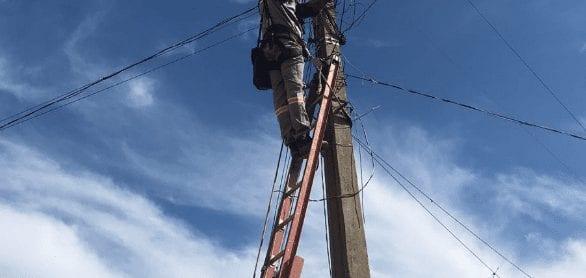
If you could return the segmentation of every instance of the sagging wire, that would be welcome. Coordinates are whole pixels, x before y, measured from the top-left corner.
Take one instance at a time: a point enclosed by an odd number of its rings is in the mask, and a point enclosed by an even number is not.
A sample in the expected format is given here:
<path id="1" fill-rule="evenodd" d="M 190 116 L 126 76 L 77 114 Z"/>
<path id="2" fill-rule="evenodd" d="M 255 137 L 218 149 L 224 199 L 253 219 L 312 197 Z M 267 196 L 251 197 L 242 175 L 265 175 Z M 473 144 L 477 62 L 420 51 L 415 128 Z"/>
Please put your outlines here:
<path id="1" fill-rule="evenodd" d="M 366 151 L 372 154 L 375 156 L 375 160 L 380 167 L 412 198 L 415 202 L 443 228 L 465 249 L 477 260 L 495 276 L 500 278 L 496 271 L 491 267 L 473 250 L 457 235 L 456 235 L 454 231 L 439 219 L 439 217 L 428 208 L 408 187 L 394 174 L 386 167 L 393 169 L 398 176 L 404 179 L 409 182 L 405 177 L 377 154 L 370 148 L 365 145 L 362 141 L 355 137 L 354 137 L 361 147 Z M 435 204 L 435 202 L 431 202 Z"/>
<path id="2" fill-rule="evenodd" d="M 375 158 L 371 157 L 372 161 L 372 172 L 368 179 L 366 183 L 362 184 L 358 190 L 352 193 L 343 194 L 336 196 L 332 196 L 326 197 L 319 199 L 310 199 L 309 202 L 321 202 L 334 199 L 341 199 L 352 198 L 362 193 L 366 188 L 370 182 L 373 178 L 375 173 L 375 166 L 374 159 Z M 356 113 L 356 110 L 353 104 L 349 100 L 344 101 L 340 99 L 336 93 L 337 91 L 329 84 L 325 81 L 325 85 L 332 91 L 332 95 L 339 104 L 341 109 L 351 121 L 353 117 L 344 109 L 346 106 L 350 107 L 350 114 Z M 363 123 L 362 118 L 366 115 L 379 108 L 372 108 L 371 111 L 357 117 L 355 117 L 361 124 L 365 141 L 369 142 L 365 127 Z M 319 74 L 323 80 L 327 80 L 322 71 L 318 69 Z M 336 53 L 333 53 L 329 56 L 334 56 Z M 352 147 L 350 145 L 346 147 Z"/>
<path id="3" fill-rule="evenodd" d="M 136 77 L 124 80 L 93 93 L 77 99 L 77 97 L 93 87 L 117 76 L 140 65 L 144 64 L 184 46 L 192 43 L 218 31 L 229 25 L 239 22 L 253 15 L 252 11 L 256 10 L 256 7 L 252 7 L 236 15 L 224 19 L 207 29 L 160 50 L 151 55 L 123 67 L 91 82 L 46 101 L 9 116 L 0 120 L 0 131 L 5 130 L 66 106 L 95 94 L 129 81 Z M 159 66 L 146 72 L 151 72 L 160 68 Z M 167 63 L 161 67 L 171 64 Z M 137 75 L 141 76 L 147 73 Z M 65 102 L 65 104 L 57 105 Z"/>
<path id="4" fill-rule="evenodd" d="M 264 244 L 264 241 L 268 225 L 268 221 L 273 201 L 274 193 L 277 182 L 278 177 L 284 149 L 284 142 L 281 143 L 281 145 L 277 165 L 275 171 L 272 187 L 271 193 L 270 194 L 266 212 L 262 231 L 260 237 L 260 241 L 258 250 L 253 274 L 253 278 L 255 278 L 258 270 L 259 261 L 262 248 Z"/>
<path id="5" fill-rule="evenodd" d="M 454 237 L 470 252 L 476 256 L 486 267 L 490 268 L 464 243 L 434 214 L 418 199 L 410 189 L 397 178 L 398 177 L 407 182 L 414 190 L 420 194 L 443 213 L 464 229 L 475 238 L 497 255 L 519 271 L 525 276 L 529 278 L 533 277 L 529 274 L 517 264 L 507 257 L 501 252 L 475 232 L 469 227 L 456 217 L 424 191 L 416 184 L 412 180 L 408 178 L 388 162 L 375 152 L 357 137 L 353 136 L 360 146 L 373 155 L 377 164 L 395 180 L 401 187 L 404 190 L 421 206 L 441 225 Z M 398 176 L 393 175 L 389 169 L 390 169 Z M 496 273 L 496 272 L 491 269 L 492 273 Z M 498 274 L 495 275 L 499 278 Z"/>
<path id="6" fill-rule="evenodd" d="M 458 101 L 436 96 L 431 94 L 406 88 L 394 83 L 385 82 L 372 78 L 359 76 L 350 74 L 346 74 L 346 76 L 356 79 L 373 83 L 373 84 L 392 88 L 397 90 L 402 93 L 426 98 L 448 104 L 457 106 L 464 109 L 485 114 L 498 119 L 534 128 L 569 137 L 583 141 L 586 141 L 586 137 L 567 131 L 561 129 L 549 127 L 545 125 L 518 119 L 512 116 L 507 115 L 503 113 L 495 112 L 479 107 L 463 103 Z"/>

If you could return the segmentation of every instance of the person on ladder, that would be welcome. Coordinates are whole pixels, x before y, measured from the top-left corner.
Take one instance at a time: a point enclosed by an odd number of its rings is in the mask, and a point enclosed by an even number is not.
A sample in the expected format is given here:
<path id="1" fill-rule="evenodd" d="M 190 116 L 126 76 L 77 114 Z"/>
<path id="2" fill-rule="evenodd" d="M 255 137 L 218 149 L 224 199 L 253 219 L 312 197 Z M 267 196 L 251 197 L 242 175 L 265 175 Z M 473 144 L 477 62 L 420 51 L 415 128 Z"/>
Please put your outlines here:
<path id="1" fill-rule="evenodd" d="M 271 86 L 273 91 L 273 99 L 275 112 L 280 128 L 281 136 L 285 145 L 290 148 L 293 156 L 298 158 L 307 156 L 312 141 L 309 134 L 310 128 L 310 118 L 307 113 L 305 105 L 303 75 L 305 58 L 310 56 L 303 37 L 302 19 L 317 15 L 325 5 L 328 0 L 312 0 L 305 3 L 298 3 L 298 0 L 259 0 L 259 9 L 261 16 L 261 33 L 262 39 L 261 48 L 267 62 L 271 64 L 269 73 Z"/>

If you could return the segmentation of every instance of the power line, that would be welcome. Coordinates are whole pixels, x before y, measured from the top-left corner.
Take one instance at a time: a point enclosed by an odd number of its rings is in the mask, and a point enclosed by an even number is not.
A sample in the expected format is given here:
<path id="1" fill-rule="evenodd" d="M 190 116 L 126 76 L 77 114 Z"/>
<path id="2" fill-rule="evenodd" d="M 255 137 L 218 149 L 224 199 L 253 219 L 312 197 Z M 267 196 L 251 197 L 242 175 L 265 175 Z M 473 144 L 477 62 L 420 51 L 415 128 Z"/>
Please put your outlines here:
<path id="1" fill-rule="evenodd" d="M 436 96 L 418 91 L 405 88 L 397 84 L 382 81 L 369 77 L 363 77 L 350 74 L 346 74 L 346 76 L 356 79 L 373 83 L 374 84 L 393 88 L 403 93 L 419 96 L 453 105 L 469 110 L 486 114 L 502 120 L 504 120 L 525 126 L 531 127 L 566 136 L 572 137 L 586 142 L 586 137 L 581 136 L 570 132 L 523 120 L 518 119 L 501 113 L 494 112 L 475 106 L 449 99 Z"/>
<path id="2" fill-rule="evenodd" d="M 530 137 L 543 149 L 555 160 L 564 168 L 566 169 L 567 173 L 574 176 L 575 179 L 583 185 L 586 186 L 586 182 L 581 176 L 577 174 L 575 170 L 572 168 L 560 158 L 560 156 L 556 154 L 553 150 L 546 145 L 546 143 L 539 139 L 536 134 L 534 134 L 531 130 L 527 129 L 523 129 L 528 135 Z"/>
<path id="3" fill-rule="evenodd" d="M 360 147 L 365 149 L 365 151 L 369 152 L 375 156 L 375 160 L 379 165 L 415 202 L 441 226 L 465 249 L 477 260 L 486 268 L 492 273 L 496 273 L 494 269 L 491 267 L 473 250 L 445 224 L 440 220 L 438 216 L 433 213 L 412 191 L 408 189 L 406 185 L 401 182 L 387 167 L 386 162 L 369 148 L 366 147 L 358 138 L 354 137 L 357 142 L 359 143 Z M 500 277 L 497 273 L 496 277 Z"/>
<path id="4" fill-rule="evenodd" d="M 529 64 L 513 46 L 509 42 L 496 27 L 480 10 L 474 3 L 472 0 L 466 0 L 472 7 L 475 11 L 509 49 L 523 64 L 526 68 L 539 82 L 546 91 L 553 97 L 576 122 L 586 133 L 586 128 L 582 122 L 578 118 L 561 100 L 553 90 L 544 80 Z"/>
<path id="5" fill-rule="evenodd" d="M 469 227 L 451 213 L 436 201 L 428 194 L 394 167 L 375 152 L 358 138 L 353 135 L 354 138 L 364 150 L 372 155 L 379 166 L 393 178 L 401 187 L 404 190 L 429 214 L 461 244 L 470 252 L 486 267 L 492 271 L 490 272 L 498 277 L 498 274 L 491 268 L 474 252 L 453 232 L 418 199 L 398 178 L 389 171 L 389 168 L 398 175 L 401 179 L 405 180 L 408 184 L 438 208 L 445 214 L 491 250 L 527 277 L 531 278 L 533 277 L 518 265 L 504 255 L 493 246 L 481 237 Z"/>
<path id="6" fill-rule="evenodd" d="M 414 24 L 414 25 L 417 30 L 428 42 L 429 46 L 444 57 L 454 68 L 460 72 L 460 75 L 464 76 L 468 75 L 470 77 L 470 71 L 467 71 L 450 56 L 447 51 L 440 46 L 432 37 Z M 543 142 L 530 130 L 524 126 L 521 126 L 521 129 L 530 137 L 542 148 L 555 160 L 562 166 L 572 175 L 586 186 L 586 182 L 570 167 L 551 149 Z M 489 93 L 486 89 L 477 87 L 475 83 L 470 83 L 478 92 L 488 98 Z M 354 69 L 358 68 L 352 64 L 350 64 Z M 472 78 L 464 78 L 467 80 L 471 80 Z M 365 76 L 367 74 L 361 73 Z"/>
<path id="7" fill-rule="evenodd" d="M 98 90 L 80 97 L 71 99 L 70 101 L 57 105 L 52 106 L 45 110 L 26 116 L 20 117 L 6 124 L 0 125 L 0 131 L 2 131 L 40 117 L 46 114 L 60 109 L 80 101 L 97 94 L 119 86 L 128 82 L 146 75 L 171 65 L 218 46 L 252 31 L 256 29 L 256 26 L 247 30 L 231 36 L 225 39 L 212 44 L 206 47 L 197 50 L 168 62 L 145 71 L 126 79 L 120 81 Z M 22 112 L 18 114 L 24 113 Z"/>
<path id="8" fill-rule="evenodd" d="M 37 105 L 30 107 L 25 110 L 0 120 L 0 131 L 4 130 L 19 124 L 38 117 L 45 114 L 77 101 L 72 101 L 55 108 L 54 105 L 70 100 L 78 96 L 93 87 L 122 73 L 177 49 L 201 39 L 219 30 L 225 26 L 239 21 L 249 17 L 257 7 L 255 6 L 233 16 L 225 18 L 209 28 L 160 50 L 151 55 L 126 66 L 94 81 Z M 112 86 L 105 88 L 107 89 L 114 87 L 136 78 L 136 77 L 116 83 Z M 157 71 L 158 67 L 147 72 Z"/>
<path id="9" fill-rule="evenodd" d="M 360 15 L 356 17 L 355 12 L 357 11 L 354 11 L 354 16 L 353 21 L 349 24 L 350 25 L 341 32 L 344 33 L 345 33 L 357 26 L 360 25 L 371 9 L 378 1 L 379 0 L 372 0 L 372 2 L 364 9 Z"/>

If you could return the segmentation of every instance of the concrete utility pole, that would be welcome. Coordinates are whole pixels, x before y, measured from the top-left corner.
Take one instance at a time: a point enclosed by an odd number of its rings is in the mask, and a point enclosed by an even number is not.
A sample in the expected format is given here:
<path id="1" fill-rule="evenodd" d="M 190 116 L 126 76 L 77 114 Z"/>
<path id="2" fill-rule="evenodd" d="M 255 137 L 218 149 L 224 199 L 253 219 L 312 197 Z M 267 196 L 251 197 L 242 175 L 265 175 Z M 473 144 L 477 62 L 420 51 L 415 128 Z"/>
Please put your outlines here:
<path id="1" fill-rule="evenodd" d="M 332 266 L 332 276 L 336 278 L 361 278 L 370 277 L 370 273 L 361 204 L 359 195 L 348 198 L 332 198 L 327 201 L 328 220 L 329 224 L 330 250 Z M 345 75 L 342 66 L 339 72 L 334 91 L 336 95 L 332 103 L 333 114 L 329 116 L 325 139 L 329 143 L 329 147 L 323 151 L 325 163 L 326 185 L 326 193 L 327 197 L 340 196 L 357 192 L 358 188 L 356 169 L 351 132 L 352 125 L 348 109 L 345 105 L 347 98 Z M 314 30 L 317 48 L 316 57 L 324 59 L 328 59 L 334 53 L 340 55 L 341 51 L 339 34 L 336 25 L 336 13 L 334 0 L 327 0 L 326 9 L 313 19 Z M 315 82 L 321 78 L 319 74 L 314 77 L 312 88 L 318 92 L 325 82 Z"/>

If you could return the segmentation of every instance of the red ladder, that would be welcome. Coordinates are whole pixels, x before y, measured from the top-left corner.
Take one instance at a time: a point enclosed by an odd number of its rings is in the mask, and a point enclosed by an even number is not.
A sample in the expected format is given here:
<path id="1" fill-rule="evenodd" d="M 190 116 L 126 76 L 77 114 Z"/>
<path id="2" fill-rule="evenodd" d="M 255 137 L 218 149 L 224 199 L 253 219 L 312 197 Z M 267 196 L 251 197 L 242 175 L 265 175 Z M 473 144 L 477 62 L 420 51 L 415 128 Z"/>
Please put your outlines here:
<path id="1" fill-rule="evenodd" d="M 278 217 L 273 226 L 271 237 L 262 271 L 262 278 L 296 278 L 300 277 L 304 259 L 296 255 L 312 186 L 315 174 L 319 161 L 319 155 L 325 132 L 329 112 L 331 107 L 332 89 L 336 80 L 339 69 L 339 58 L 335 56 L 330 64 L 326 84 L 323 89 L 321 104 L 310 149 L 301 180 L 299 182 L 299 175 L 305 159 L 298 159 L 291 162 L 286 182 L 286 189 L 282 194 L 282 198 L 277 213 Z M 299 195 L 295 196 L 298 191 Z"/>

